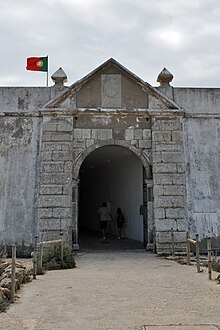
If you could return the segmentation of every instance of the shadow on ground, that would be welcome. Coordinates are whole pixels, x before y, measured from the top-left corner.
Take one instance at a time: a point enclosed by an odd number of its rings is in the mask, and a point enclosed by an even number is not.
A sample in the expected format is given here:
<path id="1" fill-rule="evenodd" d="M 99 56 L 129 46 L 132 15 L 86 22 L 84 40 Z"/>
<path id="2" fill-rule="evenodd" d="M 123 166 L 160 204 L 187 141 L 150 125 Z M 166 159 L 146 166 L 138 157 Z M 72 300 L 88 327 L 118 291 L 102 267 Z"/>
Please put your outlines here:
<path id="1" fill-rule="evenodd" d="M 101 238 L 102 236 L 100 232 L 90 230 L 86 229 L 80 229 L 79 234 L 79 246 L 80 250 L 123 250 L 129 250 L 144 249 L 144 245 L 143 242 L 138 241 L 127 238 L 121 239 L 119 240 L 116 236 L 109 234 L 106 235 L 106 241 Z"/>

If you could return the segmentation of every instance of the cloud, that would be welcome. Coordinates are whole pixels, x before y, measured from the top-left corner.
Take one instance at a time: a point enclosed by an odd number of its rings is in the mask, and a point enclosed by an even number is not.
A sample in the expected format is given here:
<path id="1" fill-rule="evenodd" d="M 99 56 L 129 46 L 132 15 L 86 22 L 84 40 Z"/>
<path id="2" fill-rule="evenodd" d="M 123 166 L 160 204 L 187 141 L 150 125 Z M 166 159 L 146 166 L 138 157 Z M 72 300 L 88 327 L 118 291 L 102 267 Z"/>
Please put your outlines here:
<path id="1" fill-rule="evenodd" d="M 61 65 L 68 76 L 69 84 L 79 79 L 112 56 L 136 74 L 153 85 L 157 85 L 156 80 L 160 71 L 165 67 L 174 75 L 173 85 L 178 86 L 211 86 L 218 85 L 218 78 L 220 73 L 218 56 L 220 48 L 219 42 L 220 32 L 220 25 L 219 18 L 220 10 L 218 0 L 177 0 L 52 0 L 37 0 L 28 2 L 24 0 L 8 0 L 1 3 L 1 19 L 0 23 L 1 35 L 1 68 L 0 85 L 45 85 L 45 74 L 25 71 L 26 58 L 30 56 L 49 56 L 49 75 L 52 75 Z"/>

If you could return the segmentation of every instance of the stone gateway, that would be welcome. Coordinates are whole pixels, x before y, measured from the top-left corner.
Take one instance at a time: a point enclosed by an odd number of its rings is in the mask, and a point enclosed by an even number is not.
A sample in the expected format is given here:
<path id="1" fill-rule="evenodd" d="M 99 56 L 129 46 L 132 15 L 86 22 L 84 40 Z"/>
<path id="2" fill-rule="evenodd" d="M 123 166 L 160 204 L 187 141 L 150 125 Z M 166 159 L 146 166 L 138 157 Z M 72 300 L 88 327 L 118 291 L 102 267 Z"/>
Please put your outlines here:
<path id="1" fill-rule="evenodd" d="M 212 237 L 213 245 L 219 248 L 220 238 L 220 146 L 220 89 L 198 88 L 177 88 L 170 85 L 173 77 L 165 68 L 158 76 L 159 87 L 152 87 L 113 59 L 109 59 L 89 74 L 69 87 L 64 86 L 66 75 L 61 68 L 51 76 L 55 86 L 49 87 L 0 87 L 0 239 L 9 245 L 15 242 L 24 250 L 33 245 L 35 235 L 44 239 L 55 239 L 63 232 L 67 241 L 77 250 L 80 246 L 80 237 L 81 227 L 99 231 L 97 211 L 103 201 L 108 202 L 108 206 L 113 215 L 120 206 L 126 218 L 126 237 L 143 242 L 145 248 L 155 250 L 159 253 L 169 253 L 171 249 L 171 227 L 174 231 L 175 251 L 184 251 L 186 231 L 194 238 L 197 233 L 203 243 L 207 237 Z M 109 229 L 112 235 L 117 235 L 117 228 L 112 223 Z"/>

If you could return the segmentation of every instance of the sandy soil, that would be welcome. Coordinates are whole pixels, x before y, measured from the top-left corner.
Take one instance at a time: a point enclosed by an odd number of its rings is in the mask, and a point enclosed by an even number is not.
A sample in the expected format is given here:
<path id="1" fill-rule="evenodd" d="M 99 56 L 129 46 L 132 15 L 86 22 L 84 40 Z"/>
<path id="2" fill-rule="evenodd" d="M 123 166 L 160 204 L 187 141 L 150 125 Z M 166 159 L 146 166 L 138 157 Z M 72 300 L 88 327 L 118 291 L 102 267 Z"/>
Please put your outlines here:
<path id="1" fill-rule="evenodd" d="M 186 266 L 148 253 L 143 251 L 102 252 L 79 253 L 76 257 L 77 268 L 69 270 L 51 271 L 42 276 L 38 276 L 32 283 L 26 284 L 18 293 L 20 297 L 5 313 L 0 314 L 0 329 L 9 330 L 48 330 L 53 329 L 96 330 L 125 330 L 129 329 L 138 330 L 213 330 L 220 329 L 220 286 L 213 280 L 209 282 L 207 271 L 197 274 L 195 266 Z"/>

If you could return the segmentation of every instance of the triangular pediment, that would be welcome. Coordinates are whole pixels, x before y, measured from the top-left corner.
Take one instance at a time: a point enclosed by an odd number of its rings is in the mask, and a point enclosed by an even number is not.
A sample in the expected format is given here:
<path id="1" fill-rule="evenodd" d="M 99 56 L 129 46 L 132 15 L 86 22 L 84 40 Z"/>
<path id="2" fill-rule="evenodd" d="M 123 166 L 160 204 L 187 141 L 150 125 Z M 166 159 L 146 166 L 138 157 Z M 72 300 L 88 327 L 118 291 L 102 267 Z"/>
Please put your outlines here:
<path id="1" fill-rule="evenodd" d="M 44 106 L 43 110 L 85 110 L 91 110 L 100 109 L 104 111 L 113 110 L 134 111 L 148 109 L 166 110 L 167 109 L 178 109 L 179 107 L 175 103 L 149 84 L 145 82 L 120 64 L 115 60 L 111 58 L 80 80 L 76 82 L 60 95 L 52 100 Z"/>

